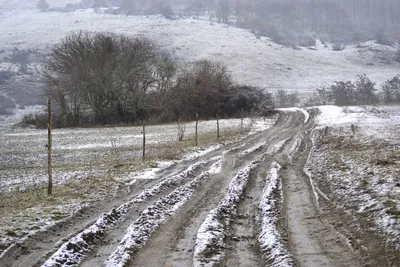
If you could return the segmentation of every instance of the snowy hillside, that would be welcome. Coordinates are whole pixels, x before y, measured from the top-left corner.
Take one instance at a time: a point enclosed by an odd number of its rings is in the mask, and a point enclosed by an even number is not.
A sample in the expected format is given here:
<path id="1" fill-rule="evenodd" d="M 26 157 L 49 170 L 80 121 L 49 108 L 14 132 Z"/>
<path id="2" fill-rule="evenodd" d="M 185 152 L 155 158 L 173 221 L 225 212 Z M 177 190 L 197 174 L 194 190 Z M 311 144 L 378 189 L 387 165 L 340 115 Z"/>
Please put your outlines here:
<path id="1" fill-rule="evenodd" d="M 326 85 L 336 80 L 354 80 L 357 74 L 366 74 L 375 82 L 379 84 L 400 73 L 400 65 L 392 60 L 396 49 L 392 47 L 378 45 L 371 41 L 361 46 L 347 46 L 344 51 L 332 51 L 330 46 L 325 46 L 318 42 L 317 47 L 312 49 L 304 48 L 298 50 L 283 47 L 273 43 L 264 37 L 257 39 L 255 35 L 246 30 L 211 22 L 207 18 L 193 19 L 189 18 L 183 19 L 168 20 L 158 16 L 149 16 L 143 17 L 137 16 L 109 15 L 96 13 L 91 9 L 67 13 L 51 12 L 40 12 L 35 9 L 36 1 L 1 1 L 0 22 L 2 26 L 0 32 L 0 71 L 15 70 L 15 66 L 2 60 L 14 50 L 38 49 L 39 53 L 45 53 L 55 44 L 69 32 L 81 30 L 114 32 L 130 35 L 145 35 L 152 38 L 167 50 L 171 51 L 176 57 L 184 61 L 191 61 L 204 58 L 220 61 L 226 64 L 237 82 L 265 87 L 270 90 L 282 89 L 309 92 L 321 85 Z M 50 6 L 63 6 L 74 1 L 55 1 L 49 1 Z M 39 62 L 27 67 L 33 74 L 37 73 Z"/>

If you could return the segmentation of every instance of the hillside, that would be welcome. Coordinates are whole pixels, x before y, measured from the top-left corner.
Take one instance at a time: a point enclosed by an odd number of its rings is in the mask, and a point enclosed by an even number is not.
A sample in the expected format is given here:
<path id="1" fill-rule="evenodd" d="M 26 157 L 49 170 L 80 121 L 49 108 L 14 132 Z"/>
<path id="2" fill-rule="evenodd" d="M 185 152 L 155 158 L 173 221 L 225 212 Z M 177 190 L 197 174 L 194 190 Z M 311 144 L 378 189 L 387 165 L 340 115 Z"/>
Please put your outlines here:
<path id="1" fill-rule="evenodd" d="M 91 9 L 67 13 L 53 12 L 38 12 L 33 1 L 1 1 L 2 13 L 0 13 L 0 22 L 3 27 L 0 32 L 0 91 L 20 102 L 30 104 L 40 93 L 37 77 L 41 62 L 49 49 L 68 33 L 72 31 L 85 30 L 94 32 L 103 31 L 121 33 L 133 36 L 144 35 L 151 37 L 161 46 L 183 61 L 191 61 L 204 58 L 220 61 L 226 64 L 237 82 L 260 86 L 272 91 L 277 89 L 296 90 L 302 93 L 310 92 L 320 85 L 328 84 L 336 80 L 353 80 L 359 74 L 367 74 L 371 79 L 379 84 L 400 73 L 400 65 L 392 60 L 396 51 L 394 47 L 379 45 L 372 41 L 357 45 L 348 46 L 342 51 L 333 51 L 330 45 L 325 46 L 318 42 L 316 47 L 297 50 L 276 44 L 264 37 L 258 38 L 249 31 L 226 25 L 212 22 L 207 18 L 184 18 L 169 20 L 159 16 L 130 16 L 96 13 Z M 65 1 L 49 1 L 50 6 L 65 6 Z M 22 96 L 28 92 L 32 92 L 27 99 Z"/>

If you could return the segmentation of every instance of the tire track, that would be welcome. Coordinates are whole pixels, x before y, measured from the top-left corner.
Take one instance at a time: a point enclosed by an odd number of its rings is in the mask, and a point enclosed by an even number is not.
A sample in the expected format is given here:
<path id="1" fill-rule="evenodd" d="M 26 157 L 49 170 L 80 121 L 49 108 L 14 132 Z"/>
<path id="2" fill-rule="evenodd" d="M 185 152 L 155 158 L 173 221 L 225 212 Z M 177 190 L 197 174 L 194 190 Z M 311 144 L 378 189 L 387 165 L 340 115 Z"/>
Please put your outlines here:
<path id="1" fill-rule="evenodd" d="M 282 176 L 285 200 L 283 209 L 286 216 L 286 226 L 288 230 L 289 240 L 291 251 L 298 266 L 305 266 L 309 267 L 318 266 L 361 266 L 357 256 L 346 245 L 339 234 L 332 229 L 328 222 L 324 220 L 323 216 L 317 206 L 315 197 L 308 177 L 304 174 L 303 169 L 311 149 L 311 141 L 306 131 L 298 134 L 304 134 L 304 138 L 299 150 L 297 157 L 291 157 L 291 159 L 282 170 Z"/>
<path id="2" fill-rule="evenodd" d="M 268 130 L 261 135 L 254 137 L 251 141 L 245 140 L 235 147 L 229 149 L 224 153 L 223 174 L 212 177 L 208 183 L 200 188 L 193 198 L 179 211 L 163 225 L 160 228 L 144 247 L 135 254 L 130 266 L 192 266 L 193 254 L 197 231 L 211 210 L 221 199 L 230 181 L 229 177 L 233 177 L 239 169 L 250 164 L 255 159 L 268 151 L 271 152 L 276 141 L 274 140 L 281 140 L 282 131 L 289 128 L 293 121 L 300 119 L 295 115 L 291 116 L 282 113 L 280 121 L 273 130 Z M 288 137 L 290 131 L 287 131 L 286 137 Z M 268 144 L 264 145 L 266 139 Z M 247 150 L 248 153 L 242 153 Z"/>

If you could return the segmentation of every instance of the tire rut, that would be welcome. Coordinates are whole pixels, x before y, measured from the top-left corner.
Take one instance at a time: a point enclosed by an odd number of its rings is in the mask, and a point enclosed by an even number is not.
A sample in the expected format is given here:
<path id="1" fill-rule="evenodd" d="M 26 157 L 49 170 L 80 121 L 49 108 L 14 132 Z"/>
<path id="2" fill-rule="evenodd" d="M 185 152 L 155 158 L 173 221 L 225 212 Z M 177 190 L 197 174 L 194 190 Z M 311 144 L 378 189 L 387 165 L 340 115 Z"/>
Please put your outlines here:
<path id="1" fill-rule="evenodd" d="M 227 240 L 227 249 L 225 258 L 222 264 L 223 266 L 240 267 L 238 266 L 249 267 L 263 266 L 263 261 L 259 251 L 258 242 L 257 243 L 258 226 L 256 220 L 256 212 L 258 208 L 258 204 L 264 185 L 264 176 L 259 170 L 255 170 L 252 174 L 248 185 L 245 191 L 243 199 L 238 205 L 237 210 L 237 215 L 234 219 L 231 225 Z"/>
<path id="2" fill-rule="evenodd" d="M 308 267 L 319 266 L 360 266 L 358 256 L 351 251 L 347 246 L 345 240 L 330 226 L 329 222 L 325 221 L 317 206 L 314 193 L 308 177 L 304 174 L 303 169 L 308 157 L 312 145 L 308 135 L 303 132 L 305 141 L 301 147 L 298 156 L 294 159 L 292 163 L 288 162 L 283 169 L 281 174 L 285 199 L 283 208 L 286 215 L 286 221 L 291 251 L 298 266 L 304 266 Z"/>
<path id="3" fill-rule="evenodd" d="M 193 249 L 195 244 L 197 231 L 209 213 L 209 211 L 215 207 L 222 198 L 231 180 L 240 168 L 249 164 L 257 158 L 267 151 L 271 151 L 274 144 L 285 137 L 290 136 L 291 131 L 287 130 L 294 121 L 299 120 L 297 116 L 287 116 L 282 114 L 281 124 L 278 124 L 273 130 L 269 130 L 252 138 L 250 143 L 248 139 L 243 141 L 236 147 L 228 149 L 224 156 L 222 174 L 214 176 L 207 183 L 201 187 L 194 197 L 187 203 L 155 233 L 145 246 L 135 254 L 129 266 L 186 266 L 192 266 L 193 262 Z M 264 147 L 241 157 L 240 152 L 264 141 L 269 141 Z M 247 204 L 243 205 L 243 209 L 248 210 L 253 209 L 257 203 L 250 196 Z M 253 242 L 255 250 L 251 253 L 257 258 L 256 243 L 257 238 L 254 235 Z M 249 190 L 250 194 L 254 194 L 254 198 L 262 192 L 259 190 Z M 253 230 L 257 231 L 255 225 Z"/>

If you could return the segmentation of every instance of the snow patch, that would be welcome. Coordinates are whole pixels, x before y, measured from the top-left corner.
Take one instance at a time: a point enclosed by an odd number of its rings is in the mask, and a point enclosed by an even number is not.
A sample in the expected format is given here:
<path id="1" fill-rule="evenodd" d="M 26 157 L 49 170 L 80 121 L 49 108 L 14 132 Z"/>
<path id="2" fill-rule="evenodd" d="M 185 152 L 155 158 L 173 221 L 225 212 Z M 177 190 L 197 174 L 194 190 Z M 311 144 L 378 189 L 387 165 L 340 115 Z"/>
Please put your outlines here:
<path id="1" fill-rule="evenodd" d="M 304 138 L 298 137 L 300 138 L 296 138 L 293 144 L 288 153 L 288 156 L 290 160 L 291 162 L 292 160 L 297 152 L 298 152 L 302 143 L 303 139 Z"/>
<path id="2" fill-rule="evenodd" d="M 247 155 L 260 150 L 266 146 L 266 142 L 261 142 L 263 143 L 260 143 L 250 148 L 243 151 L 239 154 L 239 157 L 243 157 Z"/>
<path id="3" fill-rule="evenodd" d="M 193 262 L 193 266 L 196 267 L 214 266 L 219 263 L 223 256 L 221 250 L 225 246 L 224 241 L 226 234 L 226 229 L 229 224 L 229 219 L 236 214 L 237 204 L 244 191 L 250 177 L 250 174 L 255 165 L 255 161 L 254 163 L 240 170 L 230 183 L 226 194 L 215 209 L 211 210 L 205 220 L 200 227 L 197 234 L 194 251 Z"/>
<path id="4" fill-rule="evenodd" d="M 282 140 L 278 142 L 274 145 L 272 149 L 272 153 L 278 153 L 281 149 L 282 151 L 282 149 L 285 144 L 289 139 L 286 139 Z"/>
<path id="5" fill-rule="evenodd" d="M 299 112 L 303 113 L 305 118 L 304 120 L 304 124 L 308 123 L 309 119 L 310 119 L 310 115 L 308 111 L 302 108 L 293 107 L 291 108 L 282 108 L 278 109 L 278 110 L 286 112 Z"/>
<path id="6" fill-rule="evenodd" d="M 271 262 L 270 266 L 275 267 L 281 267 L 294 266 L 294 263 L 285 247 L 283 239 L 280 234 L 278 228 L 278 209 L 276 203 L 276 194 L 282 194 L 282 185 L 279 174 L 281 167 L 277 162 L 273 162 L 269 173 L 266 179 L 266 185 L 263 191 L 259 205 L 259 209 L 261 214 L 261 231 L 258 237 L 261 249 L 266 259 Z"/>

